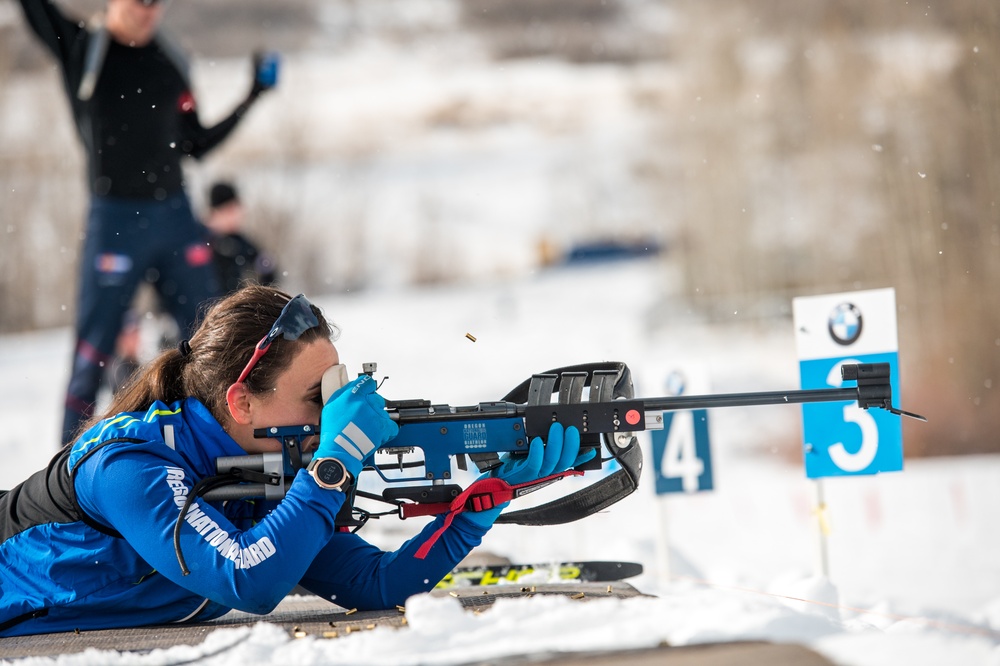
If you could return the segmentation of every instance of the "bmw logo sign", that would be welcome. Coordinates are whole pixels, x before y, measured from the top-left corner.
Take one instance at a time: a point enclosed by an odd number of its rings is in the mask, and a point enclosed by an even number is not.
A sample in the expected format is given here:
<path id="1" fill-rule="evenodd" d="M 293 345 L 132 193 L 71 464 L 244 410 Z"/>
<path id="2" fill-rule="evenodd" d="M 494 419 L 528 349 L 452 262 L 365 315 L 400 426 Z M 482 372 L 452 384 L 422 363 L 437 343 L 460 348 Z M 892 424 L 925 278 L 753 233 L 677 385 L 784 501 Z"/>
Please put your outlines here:
<path id="1" fill-rule="evenodd" d="M 860 309 L 852 303 L 844 302 L 836 306 L 829 315 L 828 329 L 832 339 L 839 345 L 847 346 L 855 343 L 862 333 L 863 318 Z"/>
<path id="2" fill-rule="evenodd" d="M 668 395 L 675 396 L 679 396 L 683 394 L 686 386 L 686 380 L 684 374 L 679 371 L 675 370 L 668 375 L 666 383 L 666 388 Z"/>

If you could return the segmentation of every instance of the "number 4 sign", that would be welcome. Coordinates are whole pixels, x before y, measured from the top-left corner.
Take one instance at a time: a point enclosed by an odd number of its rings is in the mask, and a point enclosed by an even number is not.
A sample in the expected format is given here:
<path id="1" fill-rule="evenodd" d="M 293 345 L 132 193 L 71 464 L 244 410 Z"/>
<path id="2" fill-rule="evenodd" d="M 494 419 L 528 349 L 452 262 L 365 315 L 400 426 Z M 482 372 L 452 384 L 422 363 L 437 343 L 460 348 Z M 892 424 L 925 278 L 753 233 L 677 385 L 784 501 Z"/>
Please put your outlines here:
<path id="1" fill-rule="evenodd" d="M 712 490 L 713 484 L 708 429 L 708 410 L 684 410 L 664 413 L 664 429 L 651 431 L 653 454 L 656 464 L 656 494 L 680 492 L 689 493 Z"/>
<path id="2" fill-rule="evenodd" d="M 802 389 L 840 388 L 842 383 L 840 368 L 847 363 L 890 363 L 890 382 L 898 396 L 898 356 L 894 289 L 883 289 L 794 299 L 793 306 Z M 899 417 L 883 410 L 864 410 L 853 401 L 803 404 L 804 461 L 808 478 L 870 474 L 901 470 L 903 465 L 902 431 Z"/>
<path id="3" fill-rule="evenodd" d="M 651 430 L 653 458 L 655 462 L 655 489 L 657 494 L 682 492 L 689 493 L 712 490 L 713 482 L 707 409 L 668 411 L 663 413 L 663 430 Z M 683 381 L 677 372 L 667 380 L 673 394 L 680 394 L 683 390 Z"/>

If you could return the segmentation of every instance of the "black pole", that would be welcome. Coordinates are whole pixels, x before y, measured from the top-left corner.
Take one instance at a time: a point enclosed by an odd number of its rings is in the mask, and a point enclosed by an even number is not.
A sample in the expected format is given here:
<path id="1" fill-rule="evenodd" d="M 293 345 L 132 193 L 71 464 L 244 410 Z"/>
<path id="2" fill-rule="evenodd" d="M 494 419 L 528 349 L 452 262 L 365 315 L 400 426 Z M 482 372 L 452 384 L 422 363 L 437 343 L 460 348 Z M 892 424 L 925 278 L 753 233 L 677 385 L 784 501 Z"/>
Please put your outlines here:
<path id="1" fill-rule="evenodd" d="M 847 388 L 740 393 L 647 398 L 642 398 L 646 411 L 662 411 L 737 406 L 751 406 L 840 401 L 854 401 L 858 399 L 858 390 L 855 386 Z"/>
<path id="2" fill-rule="evenodd" d="M 860 398 L 857 386 L 847 388 L 737 393 L 729 394 L 639 398 L 625 401 L 610 401 L 607 406 L 641 403 L 644 411 L 663 411 L 734 406 L 750 406 L 839 401 L 856 401 Z M 445 405 L 436 405 L 433 410 L 427 407 L 413 408 L 401 408 L 396 412 L 390 411 L 390 417 L 401 425 L 409 423 L 454 421 L 463 418 L 502 418 L 514 416 L 524 416 L 528 410 L 528 405 L 506 402 L 493 402 L 470 406 L 452 407 Z M 545 408 L 564 408 L 568 405 L 552 404 L 538 406 Z M 593 403 L 582 402 L 575 405 L 580 408 L 593 407 Z"/>
<path id="3" fill-rule="evenodd" d="M 847 381 L 857 381 L 858 385 L 852 387 L 724 394 L 641 398 L 619 401 L 529 405 L 500 401 L 467 406 L 432 405 L 427 401 L 387 402 L 390 417 L 401 425 L 408 423 L 451 421 L 466 418 L 484 419 L 523 416 L 537 428 L 553 419 L 552 414 L 557 412 L 578 417 L 584 412 L 605 410 L 610 417 L 616 412 L 631 409 L 649 412 L 736 406 L 752 406 L 847 401 L 855 401 L 862 409 L 877 408 L 884 409 L 894 414 L 927 420 L 921 416 L 892 407 L 892 391 L 889 379 L 890 368 L 888 363 L 872 364 L 850 364 L 842 366 L 842 378 Z M 530 412 L 536 413 L 535 418 L 527 418 Z"/>

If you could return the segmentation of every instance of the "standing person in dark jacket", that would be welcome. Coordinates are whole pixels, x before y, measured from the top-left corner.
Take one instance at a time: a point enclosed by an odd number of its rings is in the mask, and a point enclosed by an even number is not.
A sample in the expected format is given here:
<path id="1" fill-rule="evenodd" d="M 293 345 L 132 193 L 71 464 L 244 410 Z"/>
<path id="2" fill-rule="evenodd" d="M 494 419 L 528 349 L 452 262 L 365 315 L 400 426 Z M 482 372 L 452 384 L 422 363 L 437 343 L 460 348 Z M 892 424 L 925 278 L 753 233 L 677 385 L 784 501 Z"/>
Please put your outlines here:
<path id="1" fill-rule="evenodd" d="M 19 0 L 29 25 L 60 65 L 63 84 L 86 156 L 90 203 L 80 267 L 72 370 L 66 397 L 62 442 L 70 442 L 82 421 L 91 416 L 105 366 L 109 364 L 121 324 L 140 280 L 150 280 L 182 332 L 189 332 L 200 304 L 220 294 L 203 226 L 195 218 L 185 191 L 180 161 L 184 155 L 199 158 L 221 143 L 231 132 L 260 93 L 274 82 L 261 83 L 263 69 L 255 64 L 254 84 L 248 96 L 228 117 L 212 127 L 204 127 L 199 120 L 184 57 L 158 30 L 165 6 L 157 0 L 108 0 L 103 20 L 88 24 L 67 16 L 50 0 Z"/>
<path id="2" fill-rule="evenodd" d="M 472 507 L 437 517 L 394 552 L 383 552 L 354 533 L 340 530 L 335 522 L 352 481 L 398 431 L 370 374 L 350 381 L 331 338 L 336 330 L 308 300 L 266 287 L 248 286 L 213 305 L 192 337 L 150 362 L 75 442 L 58 453 L 48 467 L 0 497 L 0 637 L 17 635 L 209 620 L 235 609 L 256 613 L 269 613 L 296 584 L 345 608 L 383 609 L 404 603 L 408 596 L 433 588 L 486 534 L 507 503 L 479 501 Z M 260 437 L 277 426 L 319 426 L 318 434 L 301 440 L 301 450 L 312 455 L 307 469 L 298 469 L 283 499 L 218 499 L 198 495 L 205 479 L 216 475 L 216 458 L 281 452 L 281 437 Z M 504 457 L 486 480 L 489 485 L 529 483 L 587 461 L 595 452 L 580 453 L 580 431 L 554 422 L 546 439 L 532 438 L 526 457 Z"/>
<path id="3" fill-rule="evenodd" d="M 277 271 L 274 260 L 267 253 L 263 252 L 242 232 L 245 214 L 245 208 L 235 187 L 229 182 L 219 181 L 212 186 L 209 193 L 209 211 L 205 223 L 211 233 L 210 243 L 220 285 L 224 293 L 231 293 L 247 283 L 256 283 L 266 286 L 274 284 L 277 278 Z"/>

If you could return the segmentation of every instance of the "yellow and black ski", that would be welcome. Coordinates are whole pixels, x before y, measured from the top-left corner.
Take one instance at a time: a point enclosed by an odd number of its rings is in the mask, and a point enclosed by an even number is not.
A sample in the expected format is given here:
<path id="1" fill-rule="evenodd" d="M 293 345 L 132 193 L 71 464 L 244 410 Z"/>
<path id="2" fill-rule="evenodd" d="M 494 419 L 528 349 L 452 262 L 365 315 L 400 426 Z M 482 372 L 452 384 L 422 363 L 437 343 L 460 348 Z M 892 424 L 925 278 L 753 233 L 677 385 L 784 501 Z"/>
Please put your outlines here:
<path id="1" fill-rule="evenodd" d="M 514 584 L 530 582 L 535 583 L 584 582 L 606 582 L 617 581 L 636 576 L 643 572 L 642 564 L 631 562 L 605 561 L 578 561 L 535 564 L 504 564 L 457 567 L 437 584 L 436 589 L 448 589 L 454 587 Z"/>

